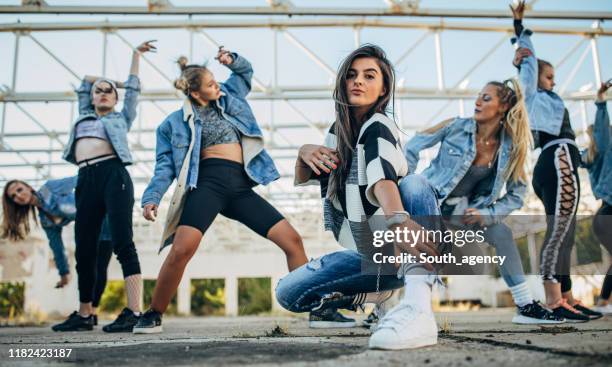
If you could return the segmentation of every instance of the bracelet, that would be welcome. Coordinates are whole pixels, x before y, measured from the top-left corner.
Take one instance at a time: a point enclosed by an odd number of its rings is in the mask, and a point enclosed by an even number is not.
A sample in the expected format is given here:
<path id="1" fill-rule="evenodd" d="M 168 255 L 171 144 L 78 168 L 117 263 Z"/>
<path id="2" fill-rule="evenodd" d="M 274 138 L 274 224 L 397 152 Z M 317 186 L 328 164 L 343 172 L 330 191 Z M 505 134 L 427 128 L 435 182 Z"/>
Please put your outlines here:
<path id="1" fill-rule="evenodd" d="M 408 212 L 404 211 L 393 211 L 394 215 L 386 219 L 385 224 L 387 228 L 389 228 L 395 225 L 404 223 L 406 220 L 410 219 L 410 215 Z"/>

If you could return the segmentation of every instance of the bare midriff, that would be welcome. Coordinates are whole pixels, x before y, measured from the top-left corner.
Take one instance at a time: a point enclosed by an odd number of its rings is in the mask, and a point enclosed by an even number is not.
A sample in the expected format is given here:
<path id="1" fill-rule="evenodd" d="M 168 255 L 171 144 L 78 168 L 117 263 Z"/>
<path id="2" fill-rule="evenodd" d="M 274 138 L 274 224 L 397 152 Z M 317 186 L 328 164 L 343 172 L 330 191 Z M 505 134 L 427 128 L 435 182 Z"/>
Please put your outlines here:
<path id="1" fill-rule="evenodd" d="M 76 142 L 75 151 L 75 155 L 77 162 L 79 162 L 101 156 L 106 155 L 115 154 L 112 145 L 106 140 L 95 138 L 85 137 L 83 138 L 79 138 Z"/>
<path id="2" fill-rule="evenodd" d="M 200 151 L 200 159 L 202 160 L 212 158 L 225 159 L 243 164 L 242 146 L 238 143 L 228 143 L 226 144 L 218 144 L 210 146 Z"/>

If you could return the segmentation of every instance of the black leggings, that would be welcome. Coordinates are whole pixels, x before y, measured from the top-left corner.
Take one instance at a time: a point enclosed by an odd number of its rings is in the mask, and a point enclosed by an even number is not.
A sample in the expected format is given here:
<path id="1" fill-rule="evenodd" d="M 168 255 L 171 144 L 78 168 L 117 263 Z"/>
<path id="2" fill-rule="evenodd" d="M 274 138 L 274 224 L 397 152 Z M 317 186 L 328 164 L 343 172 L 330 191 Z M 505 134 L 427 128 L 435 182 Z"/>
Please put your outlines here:
<path id="1" fill-rule="evenodd" d="M 88 303 L 93 301 L 95 292 L 98 239 L 104 217 L 108 214 L 109 226 L 118 259 L 122 267 L 124 277 L 140 273 L 140 267 L 137 252 L 133 241 L 132 222 L 132 214 L 134 202 L 132 181 L 127 171 L 119 159 L 114 158 L 79 169 L 75 195 L 77 212 L 75 221 L 76 263 L 76 269 L 78 276 L 79 298 L 81 303 Z"/>
<path id="2" fill-rule="evenodd" d="M 593 230 L 597 238 L 612 256 L 612 205 L 605 202 L 603 202 L 601 207 L 593 218 Z M 608 270 L 606 275 L 604 281 L 600 295 L 600 298 L 606 300 L 610 297 L 612 290 L 612 264 Z"/>
<path id="3" fill-rule="evenodd" d="M 272 205 L 252 190 L 254 183 L 247 175 L 242 164 L 229 160 L 214 158 L 200 160 L 197 187 L 188 192 L 180 220 L 178 225 L 185 225 L 195 228 L 204 233 L 212 223 L 219 212 L 226 217 L 239 221 L 261 236 L 267 237 L 269 229 L 284 218 Z"/>
<path id="4" fill-rule="evenodd" d="M 546 214 L 547 228 L 540 258 L 540 272 L 544 280 L 552 280 L 561 283 L 562 293 L 571 290 L 570 267 L 571 253 L 575 238 L 576 213 L 580 196 L 580 190 L 578 170 L 580 156 L 578 150 L 574 145 L 563 143 L 549 147 L 542 151 L 535 166 L 532 183 L 535 192 L 544 205 Z"/>

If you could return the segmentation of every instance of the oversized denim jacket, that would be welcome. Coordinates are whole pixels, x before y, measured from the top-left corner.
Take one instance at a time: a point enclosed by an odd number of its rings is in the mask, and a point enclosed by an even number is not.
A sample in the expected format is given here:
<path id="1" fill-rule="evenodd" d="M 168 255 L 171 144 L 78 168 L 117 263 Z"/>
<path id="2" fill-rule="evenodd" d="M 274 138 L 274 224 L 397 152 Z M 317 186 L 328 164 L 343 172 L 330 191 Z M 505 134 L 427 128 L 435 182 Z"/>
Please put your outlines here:
<path id="1" fill-rule="evenodd" d="M 71 128 L 70 137 L 63 154 L 63 158 L 70 163 L 77 164 L 76 159 L 74 154 L 76 125 L 87 119 L 101 119 L 107 135 L 113 148 L 117 155 L 126 166 L 133 162 L 129 149 L 127 135 L 136 117 L 137 111 L 138 96 L 140 92 L 140 83 L 139 78 L 135 75 L 129 75 L 128 79 L 124 86 L 125 88 L 125 94 L 123 100 L 123 109 L 119 112 L 112 112 L 99 118 L 96 114 L 92 104 L 91 91 L 93 83 L 83 80 L 81 86 L 76 90 L 78 99 L 79 116 Z"/>
<path id="2" fill-rule="evenodd" d="M 560 134 L 561 127 L 563 122 L 565 107 L 563 100 L 554 92 L 545 90 L 538 88 L 538 65 L 535 50 L 531 40 L 532 31 L 528 29 L 524 29 L 520 36 L 512 39 L 513 43 L 518 42 L 518 47 L 530 49 L 532 55 L 522 59 L 519 70 L 519 79 L 525 98 L 526 107 L 527 107 L 531 130 L 540 131 L 556 136 Z M 534 146 L 538 146 L 537 141 Z"/>
<path id="3" fill-rule="evenodd" d="M 444 201 L 466 174 L 476 156 L 476 122 L 471 118 L 457 118 L 433 133 L 417 133 L 405 146 L 405 154 L 411 171 L 415 170 L 417 166 L 420 152 L 425 149 L 441 143 L 438 155 L 422 173 L 437 191 L 440 202 Z M 504 183 L 505 173 L 508 167 L 512 143 L 504 130 L 501 139 L 494 181 L 488 195 L 481 195 L 472 199 L 468 206 L 479 209 L 482 213 L 486 224 L 498 223 L 513 211 L 522 207 L 524 196 L 526 192 L 526 183 L 509 179 Z M 506 193 L 501 197 L 502 189 L 506 184 Z"/>
<path id="4" fill-rule="evenodd" d="M 596 198 L 600 199 L 612 206 L 612 130 L 610 127 L 610 121 L 606 103 L 604 100 L 603 102 L 596 102 L 597 109 L 596 113 L 595 122 L 593 126 L 593 137 L 596 145 L 597 153 L 592 162 L 588 163 L 586 160 L 587 152 L 583 150 L 582 155 L 583 166 L 588 170 L 593 193 Z"/>
<path id="5" fill-rule="evenodd" d="M 39 199 L 41 206 L 38 212 L 41 225 L 49 241 L 49 245 L 53 252 L 57 268 L 61 276 L 69 272 L 62 235 L 62 229 L 76 218 L 75 193 L 75 189 L 77 180 L 76 176 L 66 178 L 50 180 L 45 183 L 39 190 L 34 193 Z M 107 219 L 105 220 L 99 238 L 102 241 L 110 241 L 111 237 Z M 52 221 L 45 213 L 62 219 L 58 224 Z"/>
<path id="6" fill-rule="evenodd" d="M 201 136 L 203 122 L 187 98 L 184 107 L 170 114 L 157 129 L 156 156 L 156 164 L 153 177 L 144 192 L 142 198 L 142 206 L 150 203 L 159 204 L 163 196 L 173 181 L 178 176 L 182 166 L 185 161 L 189 145 L 193 142 L 194 146 L 191 152 L 187 182 L 187 187 L 191 189 L 195 188 L 197 183 L 200 151 L 200 139 L 193 139 Z M 251 89 L 251 81 L 253 70 L 250 63 L 244 58 L 234 53 L 234 62 L 227 67 L 233 72 L 225 82 L 220 84 L 223 96 L 216 102 L 222 114 L 241 134 L 245 171 L 252 180 L 259 184 L 266 185 L 280 177 L 272 159 L 263 147 L 263 136 L 246 98 Z M 195 120 L 195 133 L 192 135 L 188 122 L 192 116 Z"/>
<path id="7" fill-rule="evenodd" d="M 184 197 L 187 190 L 196 188 L 198 176 L 201 136 L 203 123 L 189 100 L 185 99 L 183 108 L 170 114 L 156 130 L 156 164 L 153 177 L 142 195 L 142 207 L 147 204 L 159 204 L 163 196 L 176 177 L 178 183 L 168 213 L 162 242 L 162 246 L 169 244 L 182 208 Z M 272 159 L 263 147 L 263 136 L 246 98 L 251 89 L 253 70 L 250 63 L 244 58 L 234 53 L 232 64 L 226 66 L 233 72 L 221 86 L 222 96 L 216 103 L 223 116 L 241 133 L 241 141 L 245 171 L 255 183 L 266 185 L 280 177 Z"/>

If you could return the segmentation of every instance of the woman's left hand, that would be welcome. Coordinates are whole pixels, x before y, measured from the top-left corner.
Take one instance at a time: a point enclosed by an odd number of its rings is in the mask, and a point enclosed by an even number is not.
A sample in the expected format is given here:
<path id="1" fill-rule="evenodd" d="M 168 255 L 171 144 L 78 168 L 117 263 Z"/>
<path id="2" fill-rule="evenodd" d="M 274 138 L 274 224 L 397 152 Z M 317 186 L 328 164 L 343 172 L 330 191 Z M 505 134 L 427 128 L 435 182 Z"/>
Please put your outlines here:
<path id="1" fill-rule="evenodd" d="M 157 49 L 152 43 L 158 41 L 156 40 L 149 40 L 151 41 L 146 41 L 140 44 L 136 49 L 137 51 L 141 53 L 150 52 L 155 52 L 158 50 Z"/>
<path id="2" fill-rule="evenodd" d="M 485 225 L 484 224 L 484 219 L 479 210 L 474 208 L 467 208 L 464 213 L 463 222 L 466 224 L 477 224 L 481 226 Z"/>
<path id="3" fill-rule="evenodd" d="M 218 52 L 217 56 L 215 57 L 220 63 L 224 65 L 228 65 L 232 64 L 234 60 L 230 51 L 224 50 L 223 46 L 220 46 Z"/>
<path id="4" fill-rule="evenodd" d="M 604 101 L 605 99 L 605 95 L 607 91 L 611 86 L 610 84 L 604 83 L 602 82 L 597 92 L 597 100 L 600 101 Z"/>

